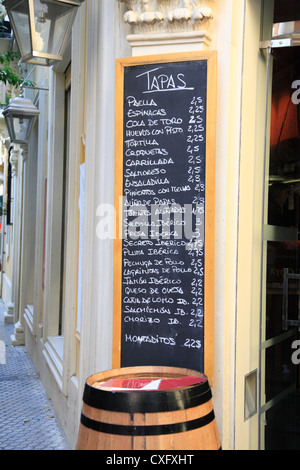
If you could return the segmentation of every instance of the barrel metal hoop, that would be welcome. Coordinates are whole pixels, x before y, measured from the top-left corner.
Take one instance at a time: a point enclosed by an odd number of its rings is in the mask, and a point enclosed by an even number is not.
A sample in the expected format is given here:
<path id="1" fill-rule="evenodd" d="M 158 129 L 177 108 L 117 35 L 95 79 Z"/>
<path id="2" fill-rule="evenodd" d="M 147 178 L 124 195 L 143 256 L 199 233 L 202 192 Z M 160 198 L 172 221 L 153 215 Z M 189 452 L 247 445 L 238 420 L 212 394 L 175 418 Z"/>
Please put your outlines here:
<path id="1" fill-rule="evenodd" d="M 144 436 L 172 434 L 186 432 L 200 428 L 212 422 L 216 418 L 213 409 L 211 412 L 204 416 L 190 421 L 178 423 L 162 425 L 142 426 L 135 426 L 119 425 L 101 422 L 93 420 L 87 417 L 82 412 L 81 419 L 81 423 L 86 427 L 95 431 L 108 434 L 117 435 L 140 436 Z"/>
<path id="2" fill-rule="evenodd" d="M 86 384 L 83 397 L 83 402 L 92 407 L 109 411 L 113 411 L 135 413 L 141 412 L 146 413 L 151 413 L 182 410 L 198 406 L 207 402 L 213 397 L 208 382 L 200 385 L 194 386 L 187 389 L 181 389 L 169 391 L 164 391 L 144 392 L 140 391 L 134 392 L 118 392 L 101 390 Z"/>

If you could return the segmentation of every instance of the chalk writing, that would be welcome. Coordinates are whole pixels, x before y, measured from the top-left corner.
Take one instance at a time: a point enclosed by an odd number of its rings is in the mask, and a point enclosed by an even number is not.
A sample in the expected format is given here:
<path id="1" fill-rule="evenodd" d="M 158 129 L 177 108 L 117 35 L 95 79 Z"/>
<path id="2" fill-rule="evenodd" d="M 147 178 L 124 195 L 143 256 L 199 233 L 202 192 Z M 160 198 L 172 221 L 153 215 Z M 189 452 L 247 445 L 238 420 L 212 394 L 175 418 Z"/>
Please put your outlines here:
<path id="1" fill-rule="evenodd" d="M 205 324 L 204 297 L 205 193 L 205 177 L 206 101 L 207 71 L 205 62 L 164 63 L 157 67 L 134 66 L 126 68 L 124 82 L 123 176 L 122 227 L 122 348 L 121 365 L 169 365 L 184 366 L 200 370 L 204 368 L 204 332 Z M 143 96 L 150 93 L 154 96 L 148 99 Z"/>
<path id="2" fill-rule="evenodd" d="M 184 73 L 178 73 L 174 74 L 166 73 L 160 73 L 163 68 L 159 67 L 147 71 L 137 75 L 137 79 L 142 77 L 146 79 L 146 89 L 143 90 L 143 93 L 148 93 L 176 91 L 190 90 L 194 90 L 194 87 L 187 87 L 186 79 Z"/>

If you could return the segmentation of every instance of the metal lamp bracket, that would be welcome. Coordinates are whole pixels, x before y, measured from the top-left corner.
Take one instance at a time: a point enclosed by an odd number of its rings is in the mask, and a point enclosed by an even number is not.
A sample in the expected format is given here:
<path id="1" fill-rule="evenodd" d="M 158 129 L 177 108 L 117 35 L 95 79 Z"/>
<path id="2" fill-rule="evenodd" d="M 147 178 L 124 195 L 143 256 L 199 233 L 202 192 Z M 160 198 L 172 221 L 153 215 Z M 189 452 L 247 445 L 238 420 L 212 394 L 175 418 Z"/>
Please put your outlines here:
<path id="1" fill-rule="evenodd" d="M 293 45 L 292 38 L 288 38 L 274 39 L 266 41 L 261 41 L 260 44 L 260 49 L 271 49 L 285 47 L 289 47 Z"/>

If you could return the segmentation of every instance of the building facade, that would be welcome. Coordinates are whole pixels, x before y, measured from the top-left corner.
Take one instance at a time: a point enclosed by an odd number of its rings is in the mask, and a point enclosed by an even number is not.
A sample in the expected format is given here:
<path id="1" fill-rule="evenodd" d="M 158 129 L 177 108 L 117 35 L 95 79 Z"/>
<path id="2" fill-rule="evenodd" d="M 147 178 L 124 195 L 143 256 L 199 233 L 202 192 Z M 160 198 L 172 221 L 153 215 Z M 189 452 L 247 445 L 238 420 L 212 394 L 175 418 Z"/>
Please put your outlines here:
<path id="1" fill-rule="evenodd" d="M 114 248 L 114 237 L 99 237 L 98 224 L 104 219 L 101 210 L 105 205 L 115 206 L 115 81 L 116 59 L 176 53 L 217 52 L 214 244 L 214 374 L 212 382 L 213 404 L 223 449 L 267 449 L 300 445 L 295 426 L 297 399 L 299 405 L 298 318 L 292 306 L 282 314 L 283 298 L 293 305 L 297 296 L 296 280 L 298 257 L 297 213 L 299 197 L 297 147 L 299 136 L 299 71 L 297 63 L 297 22 L 300 18 L 297 1 L 287 0 L 86 0 L 78 10 L 68 48 L 62 61 L 51 67 L 33 67 L 26 69 L 40 89 L 26 91 L 41 113 L 28 146 L 12 145 L 6 158 L 11 167 L 13 199 L 11 221 L 2 237 L 3 245 L 9 247 L 2 273 L 2 294 L 9 318 L 15 325 L 14 344 L 25 344 L 53 403 L 72 447 L 76 446 L 85 379 L 92 374 L 113 368 Z M 268 219 L 271 202 L 268 189 L 275 185 L 275 181 L 290 191 L 279 211 L 290 220 L 282 223 Z M 293 29 L 292 41 L 278 44 L 282 36 L 278 28 L 281 22 Z M 294 144 L 288 151 L 283 145 Z"/>

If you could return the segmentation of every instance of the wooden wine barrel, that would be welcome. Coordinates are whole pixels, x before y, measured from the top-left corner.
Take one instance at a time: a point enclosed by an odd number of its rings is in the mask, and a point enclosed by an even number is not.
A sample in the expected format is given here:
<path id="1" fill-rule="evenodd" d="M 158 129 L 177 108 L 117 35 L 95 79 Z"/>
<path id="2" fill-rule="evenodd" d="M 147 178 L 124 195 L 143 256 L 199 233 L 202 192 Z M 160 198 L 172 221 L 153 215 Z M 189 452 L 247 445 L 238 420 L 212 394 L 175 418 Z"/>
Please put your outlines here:
<path id="1" fill-rule="evenodd" d="M 220 450 L 221 446 L 212 403 L 212 394 L 206 375 L 191 370 L 169 367 L 128 367 L 103 372 L 89 377 L 86 382 L 83 397 L 83 404 L 77 444 L 77 450 Z M 165 390 L 145 391 L 139 390 L 129 391 L 103 390 L 98 385 L 113 378 L 128 378 L 137 380 L 143 378 L 160 379 L 196 376 L 203 380 L 199 383 L 183 387 Z"/>

